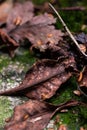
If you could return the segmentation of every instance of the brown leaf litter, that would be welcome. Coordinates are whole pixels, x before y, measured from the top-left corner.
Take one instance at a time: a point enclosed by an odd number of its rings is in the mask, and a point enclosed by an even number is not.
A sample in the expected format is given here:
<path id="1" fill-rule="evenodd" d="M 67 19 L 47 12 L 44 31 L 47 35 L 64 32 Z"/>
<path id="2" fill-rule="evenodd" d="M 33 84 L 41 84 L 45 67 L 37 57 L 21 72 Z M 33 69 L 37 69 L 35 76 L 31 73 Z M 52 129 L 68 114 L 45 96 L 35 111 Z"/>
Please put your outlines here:
<path id="1" fill-rule="evenodd" d="M 39 50 L 40 54 L 44 54 L 46 59 L 43 59 L 36 62 L 27 72 L 24 79 L 21 84 L 17 87 L 13 88 L 9 90 L 1 91 L 0 93 L 0 97 L 1 95 L 10 96 L 26 96 L 31 99 L 23 104 L 15 107 L 14 112 L 11 118 L 7 119 L 7 123 L 4 128 L 6 130 L 38 130 L 42 130 L 46 127 L 50 120 L 56 112 L 59 112 L 69 107 L 75 106 L 79 104 L 78 101 L 76 101 L 72 100 L 62 104 L 56 105 L 56 106 L 47 102 L 43 101 L 44 100 L 51 98 L 61 86 L 63 84 L 68 81 L 69 78 L 74 75 L 77 78 L 80 73 L 80 75 L 78 81 L 77 81 L 82 89 L 83 87 L 87 88 L 87 81 L 86 83 L 87 71 L 86 60 L 83 59 L 83 63 L 76 57 L 80 56 L 82 60 L 81 55 L 77 54 L 64 37 L 65 36 L 66 38 L 66 35 L 60 30 L 56 29 L 55 24 L 57 19 L 53 17 L 52 14 L 44 13 L 45 14 L 40 14 L 36 16 L 34 12 L 34 6 L 32 2 L 28 1 L 22 4 L 18 3 L 13 4 L 13 8 L 11 9 L 10 13 L 7 12 L 5 19 L 0 15 L 2 20 L 0 20 L 0 25 L 3 25 L 1 24 L 5 22 L 6 26 L 2 27 L 0 26 L 0 50 L 4 47 L 8 50 L 12 58 L 15 54 L 15 50 L 23 43 L 25 44 L 26 39 L 28 40 L 28 44 L 31 46 L 32 50 L 36 49 Z M 77 36 L 76 35 L 76 39 L 84 50 L 86 52 L 87 35 L 81 34 Z M 59 129 L 65 130 L 67 128 L 64 126 L 60 126 Z M 84 65 L 86 67 L 85 68 L 82 74 L 81 69 Z M 3 11 L 2 8 L 1 11 Z M 4 4 L 6 3 L 1 3 Z"/>

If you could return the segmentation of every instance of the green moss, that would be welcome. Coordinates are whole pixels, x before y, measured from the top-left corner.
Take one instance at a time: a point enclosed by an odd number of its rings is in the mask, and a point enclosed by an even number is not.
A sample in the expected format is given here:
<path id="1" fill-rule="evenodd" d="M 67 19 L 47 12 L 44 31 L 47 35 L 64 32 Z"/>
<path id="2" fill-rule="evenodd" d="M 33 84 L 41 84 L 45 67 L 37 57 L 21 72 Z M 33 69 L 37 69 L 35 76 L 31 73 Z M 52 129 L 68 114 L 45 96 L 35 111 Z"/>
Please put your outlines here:
<path id="1" fill-rule="evenodd" d="M 86 123 L 87 119 L 87 108 L 85 108 L 81 106 L 74 106 L 76 107 L 72 107 L 67 111 L 69 112 L 63 113 L 56 113 L 55 117 L 54 115 L 54 120 L 58 114 L 59 118 L 60 116 L 60 120 L 57 125 L 59 126 L 61 124 L 65 124 L 69 129 L 70 130 L 79 130 L 80 126 L 84 126 L 86 129 L 87 127 Z M 60 104 L 67 101 L 71 99 L 80 100 L 78 101 L 82 100 L 82 97 L 74 96 L 76 95 L 72 92 L 77 89 L 77 86 L 76 81 L 74 77 L 72 77 L 66 84 L 62 85 L 60 89 L 58 91 L 56 95 L 49 100 L 50 102 L 57 105 L 58 104 Z M 86 100 L 85 98 L 84 100 Z M 83 119 L 82 117 L 83 115 Z"/>
<path id="2" fill-rule="evenodd" d="M 4 97 L 0 97 L 0 127 L 3 127 L 5 123 L 5 119 L 11 116 L 12 112 L 12 108 L 11 110 L 10 106 L 11 105 L 9 100 L 8 99 Z"/>
<path id="3" fill-rule="evenodd" d="M 51 102 L 54 104 L 59 104 L 67 101 L 73 98 L 77 98 L 73 93 L 74 90 L 77 89 L 76 82 L 74 77 L 72 77 L 67 83 L 61 86 L 59 90 L 58 90 L 56 95 L 49 100 Z"/>
<path id="4" fill-rule="evenodd" d="M 2 56 L 4 55 L 0 55 L 0 70 L 1 72 L 2 68 L 7 66 L 11 60 L 11 58 L 6 55 Z"/>
<path id="5" fill-rule="evenodd" d="M 68 128 L 70 130 L 78 130 L 76 129 L 80 127 L 78 121 L 78 111 L 77 113 L 75 108 L 71 108 L 73 109 L 69 109 L 69 111 L 65 113 L 58 113 L 58 114 L 60 118 L 60 120 L 58 124 L 57 123 L 58 127 L 60 124 L 65 124 Z"/>
<path id="6" fill-rule="evenodd" d="M 59 12 L 62 18 L 70 30 L 74 32 L 78 32 L 81 31 L 81 28 L 85 20 L 84 16 L 85 18 L 85 14 L 81 11 L 75 12 L 77 11 L 68 11 L 68 14 L 67 11 L 63 12 L 65 11 L 61 11 Z M 56 27 L 59 28 L 63 27 L 61 23 L 60 24 L 59 20 L 57 20 Z"/>
<path id="7" fill-rule="evenodd" d="M 11 60 L 14 62 L 18 61 L 19 62 L 25 65 L 27 64 L 31 65 L 35 62 L 36 58 L 33 56 L 34 55 L 30 53 L 29 50 L 26 50 L 22 52 L 22 55 L 17 55 Z"/>

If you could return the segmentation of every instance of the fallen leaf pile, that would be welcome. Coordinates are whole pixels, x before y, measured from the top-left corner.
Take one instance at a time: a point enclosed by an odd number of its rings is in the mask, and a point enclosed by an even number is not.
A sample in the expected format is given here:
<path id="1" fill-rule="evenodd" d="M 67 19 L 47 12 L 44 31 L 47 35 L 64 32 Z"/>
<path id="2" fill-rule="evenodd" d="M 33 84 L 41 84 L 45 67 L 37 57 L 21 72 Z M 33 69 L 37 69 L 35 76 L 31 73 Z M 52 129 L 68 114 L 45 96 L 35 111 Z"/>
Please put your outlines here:
<path id="1" fill-rule="evenodd" d="M 87 59 L 85 59 L 78 53 L 79 52 L 74 50 L 71 44 L 67 42 L 65 33 L 64 33 L 60 30 L 56 29 L 55 25 L 56 21 L 52 14 L 45 13 L 43 14 L 35 15 L 34 10 L 34 6 L 32 2 L 28 1 L 24 3 L 15 3 L 9 13 L 7 11 L 6 17 L 4 18 L 0 16 L 0 29 L 0 51 L 4 48 L 6 48 L 12 58 L 15 54 L 15 50 L 22 45 L 22 42 L 24 45 L 27 38 L 28 42 L 28 43 L 30 47 L 30 50 L 34 51 L 38 50 L 42 55 L 44 55 L 42 60 L 37 61 L 28 71 L 26 74 L 24 79 L 21 84 L 17 87 L 4 91 L 0 91 L 0 97 L 1 95 L 12 96 L 27 96 L 30 100 L 21 105 L 15 107 L 13 116 L 9 119 L 5 127 L 4 126 L 4 130 L 37 130 L 43 130 L 47 125 L 49 121 L 53 116 L 55 113 L 65 108 L 73 106 L 79 105 L 79 102 L 74 100 L 69 101 L 65 103 L 58 105 L 53 105 L 47 102 L 45 102 L 45 100 L 50 98 L 55 95 L 57 91 L 61 86 L 63 84 L 71 77 L 74 75 L 77 79 L 77 83 L 81 86 L 82 89 L 83 85 L 87 90 L 87 84 L 86 80 L 87 72 Z M 76 36 L 76 40 L 84 47 L 85 47 L 85 52 L 86 50 L 87 36 L 82 34 L 80 34 Z M 83 61 L 77 60 L 79 56 Z M 0 6 L 2 6 L 2 2 Z"/>

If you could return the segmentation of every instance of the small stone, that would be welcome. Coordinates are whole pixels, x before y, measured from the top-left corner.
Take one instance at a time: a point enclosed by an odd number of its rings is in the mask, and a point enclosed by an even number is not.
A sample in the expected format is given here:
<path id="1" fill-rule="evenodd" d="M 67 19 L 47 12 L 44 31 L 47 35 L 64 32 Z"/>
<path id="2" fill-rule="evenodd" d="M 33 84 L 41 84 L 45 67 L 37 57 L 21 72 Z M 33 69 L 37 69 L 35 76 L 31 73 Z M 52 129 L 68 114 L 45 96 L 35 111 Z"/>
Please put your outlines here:
<path id="1" fill-rule="evenodd" d="M 16 81 L 21 81 L 21 78 L 17 78 Z"/>
<path id="2" fill-rule="evenodd" d="M 62 109 L 63 110 L 59 111 L 63 113 L 68 112 L 68 109 Z"/>
<path id="3" fill-rule="evenodd" d="M 54 120 L 51 120 L 47 126 L 47 128 L 51 128 L 50 129 L 54 127 Z"/>
<path id="4" fill-rule="evenodd" d="M 82 93 L 78 90 L 74 90 L 73 93 L 78 96 L 82 95 L 80 94 Z"/>
<path id="5" fill-rule="evenodd" d="M 14 76 L 10 78 L 13 80 L 15 80 L 17 78 Z"/>

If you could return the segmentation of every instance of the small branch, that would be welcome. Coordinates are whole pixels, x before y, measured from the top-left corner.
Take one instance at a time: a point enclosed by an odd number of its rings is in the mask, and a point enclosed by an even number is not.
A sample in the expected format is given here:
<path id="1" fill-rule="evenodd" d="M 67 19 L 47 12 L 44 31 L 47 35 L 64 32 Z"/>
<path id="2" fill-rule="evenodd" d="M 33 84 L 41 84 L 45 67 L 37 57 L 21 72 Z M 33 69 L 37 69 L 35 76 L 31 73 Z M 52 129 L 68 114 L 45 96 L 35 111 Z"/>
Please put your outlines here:
<path id="1" fill-rule="evenodd" d="M 68 11 L 82 11 L 86 10 L 86 8 L 82 6 L 78 6 L 74 7 L 70 7 L 60 8 L 56 8 L 57 10 Z M 38 10 L 40 10 L 45 11 L 49 13 L 53 13 L 54 12 L 49 9 L 49 4 L 47 3 L 46 2 L 44 6 L 40 5 L 35 5 L 35 9 Z"/>
<path id="2" fill-rule="evenodd" d="M 72 40 L 78 49 L 85 58 L 87 58 L 87 54 L 84 53 L 81 49 L 78 43 L 72 34 L 63 20 L 55 8 L 49 3 L 49 5 L 53 10 L 56 14 L 64 27 L 67 32 L 69 36 Z"/>
<path id="3" fill-rule="evenodd" d="M 75 7 L 68 7 L 62 8 L 58 8 L 58 10 L 71 11 L 84 11 L 86 8 L 82 6 L 77 6 Z"/>

